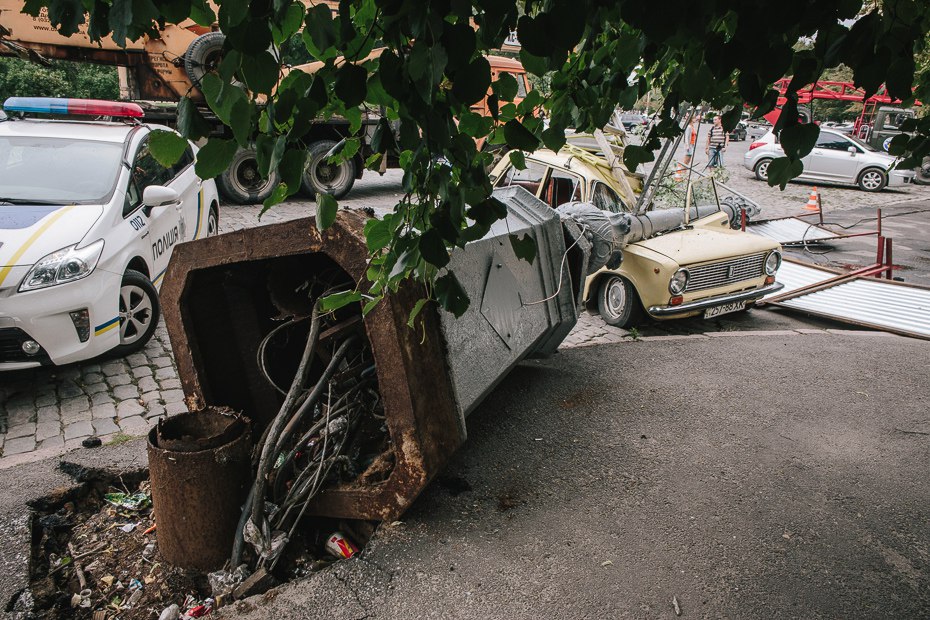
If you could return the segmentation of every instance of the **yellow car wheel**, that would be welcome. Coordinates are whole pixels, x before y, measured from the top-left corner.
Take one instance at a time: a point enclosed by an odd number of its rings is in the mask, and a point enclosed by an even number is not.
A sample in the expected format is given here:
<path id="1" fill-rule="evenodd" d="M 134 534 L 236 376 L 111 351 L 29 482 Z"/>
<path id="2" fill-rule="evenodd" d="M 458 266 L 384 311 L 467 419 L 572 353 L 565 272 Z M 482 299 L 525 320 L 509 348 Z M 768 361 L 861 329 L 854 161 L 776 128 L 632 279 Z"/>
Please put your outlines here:
<path id="1" fill-rule="evenodd" d="M 598 290 L 598 309 L 601 316 L 607 324 L 618 327 L 624 327 L 631 326 L 641 320 L 642 312 L 637 293 L 629 281 L 619 276 L 610 276 L 603 280 Z"/>

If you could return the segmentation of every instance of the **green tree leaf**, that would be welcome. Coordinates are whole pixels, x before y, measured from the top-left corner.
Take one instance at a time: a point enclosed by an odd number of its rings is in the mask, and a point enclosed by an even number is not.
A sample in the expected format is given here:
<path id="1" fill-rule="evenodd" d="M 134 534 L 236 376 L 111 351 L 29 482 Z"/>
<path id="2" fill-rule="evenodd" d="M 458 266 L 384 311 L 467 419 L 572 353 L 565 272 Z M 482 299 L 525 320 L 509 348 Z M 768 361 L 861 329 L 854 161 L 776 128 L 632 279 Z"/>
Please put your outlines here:
<path id="1" fill-rule="evenodd" d="M 492 84 L 495 94 L 496 93 L 501 101 L 513 101 L 516 97 L 518 89 L 518 85 L 516 79 L 509 73 L 501 73 L 496 81 Z"/>
<path id="2" fill-rule="evenodd" d="M 210 138 L 206 144 L 198 151 L 195 169 L 197 176 L 203 179 L 209 179 L 217 176 L 228 168 L 238 148 L 236 142 L 232 140 L 219 138 Z"/>
<path id="3" fill-rule="evenodd" d="M 407 327 L 413 328 L 416 317 L 418 316 L 424 307 L 430 300 L 426 298 L 422 298 L 416 302 L 413 308 L 408 316 Z"/>
<path id="4" fill-rule="evenodd" d="M 177 113 L 177 125 L 178 131 L 188 138 L 195 141 L 201 138 L 209 136 L 212 131 L 212 126 L 203 116 L 198 109 L 196 105 L 189 97 L 182 97 L 178 104 Z"/>
<path id="5" fill-rule="evenodd" d="M 265 51 L 255 56 L 243 56 L 241 67 L 242 74 L 246 84 L 250 90 L 259 93 L 270 94 L 278 82 L 279 70 L 279 65 L 276 59 L 268 52 Z"/>
<path id="6" fill-rule="evenodd" d="M 307 152 L 305 148 L 293 148 L 287 149 L 281 158 L 278 168 L 283 183 L 287 186 L 289 195 L 292 195 L 300 189 L 302 176 L 306 166 Z"/>
<path id="7" fill-rule="evenodd" d="M 173 166 L 181 157 L 188 147 L 188 141 L 172 131 L 158 129 L 151 132 L 149 138 L 150 151 L 155 159 L 165 167 Z"/>
<path id="8" fill-rule="evenodd" d="M 392 237 L 392 231 L 390 227 L 390 221 L 386 219 L 371 218 L 367 221 L 364 228 L 364 232 L 366 240 L 366 244 L 370 253 L 374 254 L 385 248 L 390 244 Z"/>
<path id="9" fill-rule="evenodd" d="M 337 71 L 334 90 L 335 93 L 347 108 L 355 107 L 360 105 L 364 102 L 367 91 L 367 71 L 361 66 L 349 63 L 346 63 Z"/>
<path id="10" fill-rule="evenodd" d="M 516 149 L 528 152 L 535 151 L 538 147 L 540 142 L 538 138 L 525 127 L 517 120 L 510 120 L 504 126 L 504 135 L 508 145 Z"/>
<path id="11" fill-rule="evenodd" d="M 436 279 L 434 290 L 435 296 L 441 307 L 455 315 L 457 318 L 462 316 L 467 310 L 470 304 L 468 296 L 456 277 L 451 271 Z"/>
<path id="12" fill-rule="evenodd" d="M 508 155 L 511 162 L 514 167 L 519 170 L 523 170 L 526 169 L 526 165 L 524 153 L 520 151 L 511 151 Z"/>
<path id="13" fill-rule="evenodd" d="M 786 157 L 780 157 L 771 161 L 768 168 L 768 184 L 771 186 L 779 185 L 782 190 L 784 190 L 788 182 L 799 175 L 803 172 L 803 163 L 799 160 L 791 160 Z"/>
<path id="14" fill-rule="evenodd" d="M 318 228 L 323 231 L 329 228 L 335 221 L 338 210 L 338 204 L 335 198 L 330 194 L 322 194 L 318 193 L 316 196 L 317 207 L 316 220 Z"/>
<path id="15" fill-rule="evenodd" d="M 419 247 L 420 253 L 425 260 L 436 267 L 441 268 L 447 265 L 450 259 L 449 253 L 441 236 L 438 230 L 434 229 L 429 229 L 419 239 Z"/>
<path id="16" fill-rule="evenodd" d="M 336 293 L 320 298 L 320 310 L 323 312 L 331 312 L 337 310 L 350 304 L 360 302 L 363 298 L 361 292 L 357 291 L 343 291 L 345 292 Z"/>
<path id="17" fill-rule="evenodd" d="M 819 127 L 812 123 L 810 124 L 800 124 L 784 129 L 780 135 L 780 141 L 783 149 L 788 157 L 795 159 L 800 159 L 810 153 L 819 135 Z"/>
<path id="18" fill-rule="evenodd" d="M 485 58 L 479 57 L 454 74 L 453 81 L 452 93 L 460 102 L 466 105 L 474 104 L 487 96 L 491 81 L 490 65 Z"/>
<path id="19" fill-rule="evenodd" d="M 285 183 L 279 183 L 275 187 L 270 195 L 263 201 L 263 207 L 260 212 L 260 216 L 274 206 L 283 202 L 290 193 L 288 187 Z"/>

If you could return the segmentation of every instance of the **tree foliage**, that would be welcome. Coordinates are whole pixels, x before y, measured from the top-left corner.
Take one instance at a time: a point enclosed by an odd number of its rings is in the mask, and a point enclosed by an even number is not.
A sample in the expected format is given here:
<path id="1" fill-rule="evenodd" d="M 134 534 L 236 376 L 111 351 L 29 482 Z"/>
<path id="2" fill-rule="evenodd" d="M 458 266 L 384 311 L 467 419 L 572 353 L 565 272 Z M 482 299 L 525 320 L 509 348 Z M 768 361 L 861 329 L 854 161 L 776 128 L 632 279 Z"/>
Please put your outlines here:
<path id="1" fill-rule="evenodd" d="M 641 0 L 340 0 L 337 15 L 324 4 L 305 5 L 295 0 L 219 0 L 216 13 L 202 0 L 87 0 L 90 35 L 134 38 L 156 29 L 156 20 L 178 21 L 189 16 L 205 26 L 215 19 L 226 36 L 226 52 L 217 75 L 204 78 L 203 89 L 212 111 L 233 129 L 234 142 L 211 139 L 198 164 L 201 173 L 223 167 L 239 145 L 255 144 L 261 169 L 278 168 L 286 181 L 271 202 L 296 192 L 312 121 L 321 116 L 343 116 L 358 130 L 361 124 L 360 103 L 385 111 L 374 135 L 375 153 L 366 164 L 376 168 L 385 155 L 400 157 L 405 195 L 390 216 L 368 225 L 368 245 L 372 255 L 368 299 L 375 299 L 411 275 L 432 286 L 431 294 L 453 312 L 462 313 L 468 302 L 453 274 L 443 273 L 450 249 L 482 236 L 504 213 L 504 206 L 493 198 L 485 165 L 488 156 L 476 149 L 475 138 L 528 151 L 543 145 L 557 150 L 564 142 L 564 129 L 590 130 L 605 125 L 615 106 L 628 107 L 653 88 L 664 95 L 663 120 L 653 128 L 641 148 L 627 148 L 623 159 L 630 169 L 651 160 L 661 138 L 680 132 L 672 119 L 675 109 L 686 102 L 705 102 L 725 112 L 724 125 L 735 126 L 744 102 L 764 114 L 776 104 L 772 81 L 793 74 L 792 90 L 802 87 L 842 63 L 851 69 L 855 82 L 871 94 L 884 82 L 893 96 L 910 101 L 916 93 L 930 101 L 930 73 L 916 71 L 915 54 L 923 53 L 930 21 L 930 5 L 922 0 L 886 0 L 863 7 L 862 0 L 672 0 L 657 7 Z M 535 90 L 520 104 L 511 103 L 513 85 L 504 77 L 493 82 L 484 54 L 499 47 L 513 29 L 519 34 L 522 64 L 552 87 L 547 97 Z M 771 182 L 785 184 L 812 144 L 809 129 L 796 125 L 796 97 L 789 95 L 779 128 L 788 159 L 770 168 Z M 33 13 L 48 5 L 50 20 L 64 32 L 74 32 L 84 18 L 72 0 L 27 0 L 27 10 Z M 292 49 L 298 39 L 312 58 L 325 63 L 315 75 L 281 71 L 279 48 Z M 905 143 L 916 158 L 930 152 L 930 118 L 915 124 L 918 135 Z M 206 134 L 195 110 L 180 127 L 191 138 Z M 489 93 L 490 120 L 470 110 Z M 811 49 L 794 49 L 799 40 L 813 40 Z M 539 117 L 544 108 L 551 122 L 547 130 Z M 376 46 L 387 49 L 369 57 Z"/>
<path id="2" fill-rule="evenodd" d="M 49 66 L 41 65 L 16 58 L 0 58 L 0 102 L 11 96 L 82 97 L 80 98 L 116 99 L 119 95 L 119 85 L 117 71 L 114 67 L 105 67 L 83 63 L 60 61 L 52 61 Z"/>

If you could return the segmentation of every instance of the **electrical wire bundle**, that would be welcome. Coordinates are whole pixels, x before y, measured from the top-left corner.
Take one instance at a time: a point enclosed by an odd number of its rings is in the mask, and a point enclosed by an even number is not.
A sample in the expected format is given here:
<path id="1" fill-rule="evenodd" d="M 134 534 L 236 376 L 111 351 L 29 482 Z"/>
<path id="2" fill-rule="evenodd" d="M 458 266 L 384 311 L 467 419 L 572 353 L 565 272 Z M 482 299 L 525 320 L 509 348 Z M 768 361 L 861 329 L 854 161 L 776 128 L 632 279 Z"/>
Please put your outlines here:
<path id="1" fill-rule="evenodd" d="M 370 344 L 365 336 L 359 305 L 333 313 L 321 313 L 319 299 L 337 291 L 336 286 L 320 291 L 321 286 L 309 286 L 313 308 L 309 316 L 288 318 L 265 336 L 257 350 L 257 365 L 270 384 L 285 397 L 281 407 L 266 429 L 253 454 L 254 480 L 240 519 L 229 565 L 234 568 L 240 565 L 247 541 L 257 556 L 255 568 L 274 568 L 312 501 L 325 488 L 337 482 L 355 480 L 370 463 L 390 447 Z M 286 391 L 278 385 L 269 366 L 285 348 L 306 337 L 292 382 Z"/>

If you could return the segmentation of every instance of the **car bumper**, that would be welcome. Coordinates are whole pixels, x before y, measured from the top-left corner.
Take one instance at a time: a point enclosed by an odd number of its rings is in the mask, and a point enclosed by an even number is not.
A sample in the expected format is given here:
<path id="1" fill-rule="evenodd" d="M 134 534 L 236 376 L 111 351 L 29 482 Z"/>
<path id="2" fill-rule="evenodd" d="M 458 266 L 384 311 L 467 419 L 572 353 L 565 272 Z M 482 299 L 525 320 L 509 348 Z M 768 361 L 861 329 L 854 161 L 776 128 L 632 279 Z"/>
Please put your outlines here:
<path id="1" fill-rule="evenodd" d="M 121 276 L 98 269 L 88 277 L 78 281 L 34 291 L 8 294 L 0 302 L 0 370 L 15 370 L 47 365 L 60 365 L 96 357 L 119 344 L 118 298 Z M 88 310 L 89 336 L 82 342 L 70 312 Z M 22 351 L 22 342 L 32 340 L 40 345 L 40 351 L 32 356 Z"/>
<path id="2" fill-rule="evenodd" d="M 777 281 L 769 285 L 750 290 L 707 298 L 674 306 L 651 306 L 648 310 L 649 314 L 658 317 L 671 317 L 691 313 L 713 307 L 746 300 L 756 300 L 782 289 L 785 286 Z"/>
<path id="3" fill-rule="evenodd" d="M 888 176 L 888 187 L 898 187 L 910 184 L 914 182 L 915 172 L 911 171 L 891 171 Z"/>

